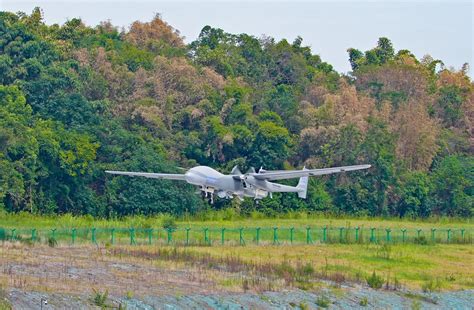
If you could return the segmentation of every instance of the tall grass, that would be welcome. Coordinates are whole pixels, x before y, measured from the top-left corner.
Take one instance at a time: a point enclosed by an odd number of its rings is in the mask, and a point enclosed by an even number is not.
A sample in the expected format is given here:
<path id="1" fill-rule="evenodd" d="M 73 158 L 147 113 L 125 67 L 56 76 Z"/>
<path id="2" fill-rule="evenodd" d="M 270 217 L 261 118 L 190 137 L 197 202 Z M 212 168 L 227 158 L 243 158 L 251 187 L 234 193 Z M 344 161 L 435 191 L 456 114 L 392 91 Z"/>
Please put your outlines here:
<path id="1" fill-rule="evenodd" d="M 255 226 L 266 226 L 270 227 L 282 224 L 299 226 L 316 225 L 352 226 L 352 227 L 364 225 L 368 227 L 377 225 L 389 227 L 417 227 L 421 225 L 427 227 L 437 226 L 474 228 L 474 218 L 433 217 L 422 219 L 401 218 L 395 217 L 384 218 L 380 217 L 358 216 L 302 212 L 290 212 L 277 214 L 270 217 L 259 211 L 254 211 L 249 214 L 243 214 L 232 208 L 220 210 L 206 210 L 193 214 L 186 214 L 173 218 L 179 226 L 198 226 L 215 225 L 224 227 Z M 151 216 L 136 215 L 119 218 L 95 218 L 89 215 L 75 216 L 70 214 L 56 215 L 37 215 L 26 212 L 12 213 L 0 211 L 0 227 L 9 228 L 19 228 L 23 227 L 46 228 L 54 227 L 61 228 L 102 227 L 100 228 L 129 227 L 144 228 L 161 227 L 163 220 L 168 219 L 173 216 L 166 214 L 159 214 Z"/>

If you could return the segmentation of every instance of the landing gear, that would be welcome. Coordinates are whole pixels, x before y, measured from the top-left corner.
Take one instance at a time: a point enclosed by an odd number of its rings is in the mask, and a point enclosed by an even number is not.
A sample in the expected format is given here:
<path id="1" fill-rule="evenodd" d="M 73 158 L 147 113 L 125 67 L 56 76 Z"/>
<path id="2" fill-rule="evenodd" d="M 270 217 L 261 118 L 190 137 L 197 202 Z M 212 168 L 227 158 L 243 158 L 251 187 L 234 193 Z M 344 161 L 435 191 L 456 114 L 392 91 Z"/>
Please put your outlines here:
<path id="1" fill-rule="evenodd" d="M 214 193 L 214 189 L 212 188 L 205 187 L 201 187 L 201 195 L 202 199 L 209 201 L 208 202 L 208 203 L 213 204 L 214 200 L 213 197 Z"/>

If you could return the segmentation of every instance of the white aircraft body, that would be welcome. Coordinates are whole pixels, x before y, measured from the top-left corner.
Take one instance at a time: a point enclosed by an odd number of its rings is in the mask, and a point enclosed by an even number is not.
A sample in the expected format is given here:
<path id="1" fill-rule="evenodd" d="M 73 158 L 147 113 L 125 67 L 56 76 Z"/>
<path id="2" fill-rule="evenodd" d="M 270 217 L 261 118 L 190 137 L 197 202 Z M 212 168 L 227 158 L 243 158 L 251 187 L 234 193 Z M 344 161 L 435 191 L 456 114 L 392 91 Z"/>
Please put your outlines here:
<path id="1" fill-rule="evenodd" d="M 118 175 L 135 176 L 158 179 L 181 180 L 185 181 L 191 184 L 199 186 L 203 196 L 209 197 L 212 204 L 214 194 L 221 198 L 231 198 L 236 197 L 240 199 L 244 197 L 252 197 L 257 200 L 270 196 L 275 192 L 296 192 L 299 198 L 306 198 L 307 194 L 308 177 L 365 169 L 371 168 L 371 165 L 355 165 L 353 166 L 348 166 L 318 169 L 287 170 L 267 171 L 261 168 L 258 173 L 252 168 L 245 174 L 241 173 L 237 166 L 234 167 L 230 175 L 223 174 L 207 166 L 201 166 L 193 167 L 183 174 L 152 173 L 142 172 L 106 171 L 106 173 Z M 272 181 L 292 178 L 299 178 L 298 186 L 291 186 L 270 182 Z"/>

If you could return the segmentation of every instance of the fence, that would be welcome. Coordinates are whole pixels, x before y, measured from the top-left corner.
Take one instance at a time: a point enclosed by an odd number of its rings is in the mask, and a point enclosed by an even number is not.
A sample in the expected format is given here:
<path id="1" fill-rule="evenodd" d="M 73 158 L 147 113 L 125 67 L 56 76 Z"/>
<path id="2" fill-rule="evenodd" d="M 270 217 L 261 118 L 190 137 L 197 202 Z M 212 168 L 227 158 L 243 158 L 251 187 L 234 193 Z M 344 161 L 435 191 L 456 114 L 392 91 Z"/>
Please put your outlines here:
<path id="1" fill-rule="evenodd" d="M 437 228 L 425 229 L 405 229 L 366 227 L 325 227 L 296 227 L 212 228 L 195 228 L 189 227 L 172 229 L 154 228 L 104 228 L 36 229 L 14 229 L 0 228 L 0 240 L 7 241 L 17 241 L 31 243 L 48 243 L 72 245 L 89 243 L 100 245 L 200 245 L 206 246 L 217 245 L 278 245 L 332 243 L 352 244 L 357 243 L 404 243 L 427 244 L 445 243 L 468 244 L 473 244 L 474 234 L 473 229 L 441 229 Z"/>

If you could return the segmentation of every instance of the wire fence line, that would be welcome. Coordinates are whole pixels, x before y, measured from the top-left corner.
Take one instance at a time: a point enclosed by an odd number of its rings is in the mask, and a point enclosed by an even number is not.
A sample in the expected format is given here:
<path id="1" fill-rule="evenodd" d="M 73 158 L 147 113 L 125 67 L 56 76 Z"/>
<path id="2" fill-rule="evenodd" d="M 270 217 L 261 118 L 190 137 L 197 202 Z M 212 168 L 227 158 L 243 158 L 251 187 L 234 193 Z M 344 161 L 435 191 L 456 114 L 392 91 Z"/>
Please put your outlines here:
<path id="1" fill-rule="evenodd" d="M 85 244 L 120 245 L 199 245 L 203 246 L 222 245 L 291 245 L 335 243 L 347 244 L 388 243 L 439 244 L 474 244 L 474 230 L 462 228 L 441 228 L 419 229 L 365 227 L 307 227 L 261 227 L 219 228 L 215 227 L 143 228 L 55 228 L 47 229 L 25 228 L 0 228 L 0 241 L 16 241 L 30 243 L 41 243 L 73 245 Z"/>

